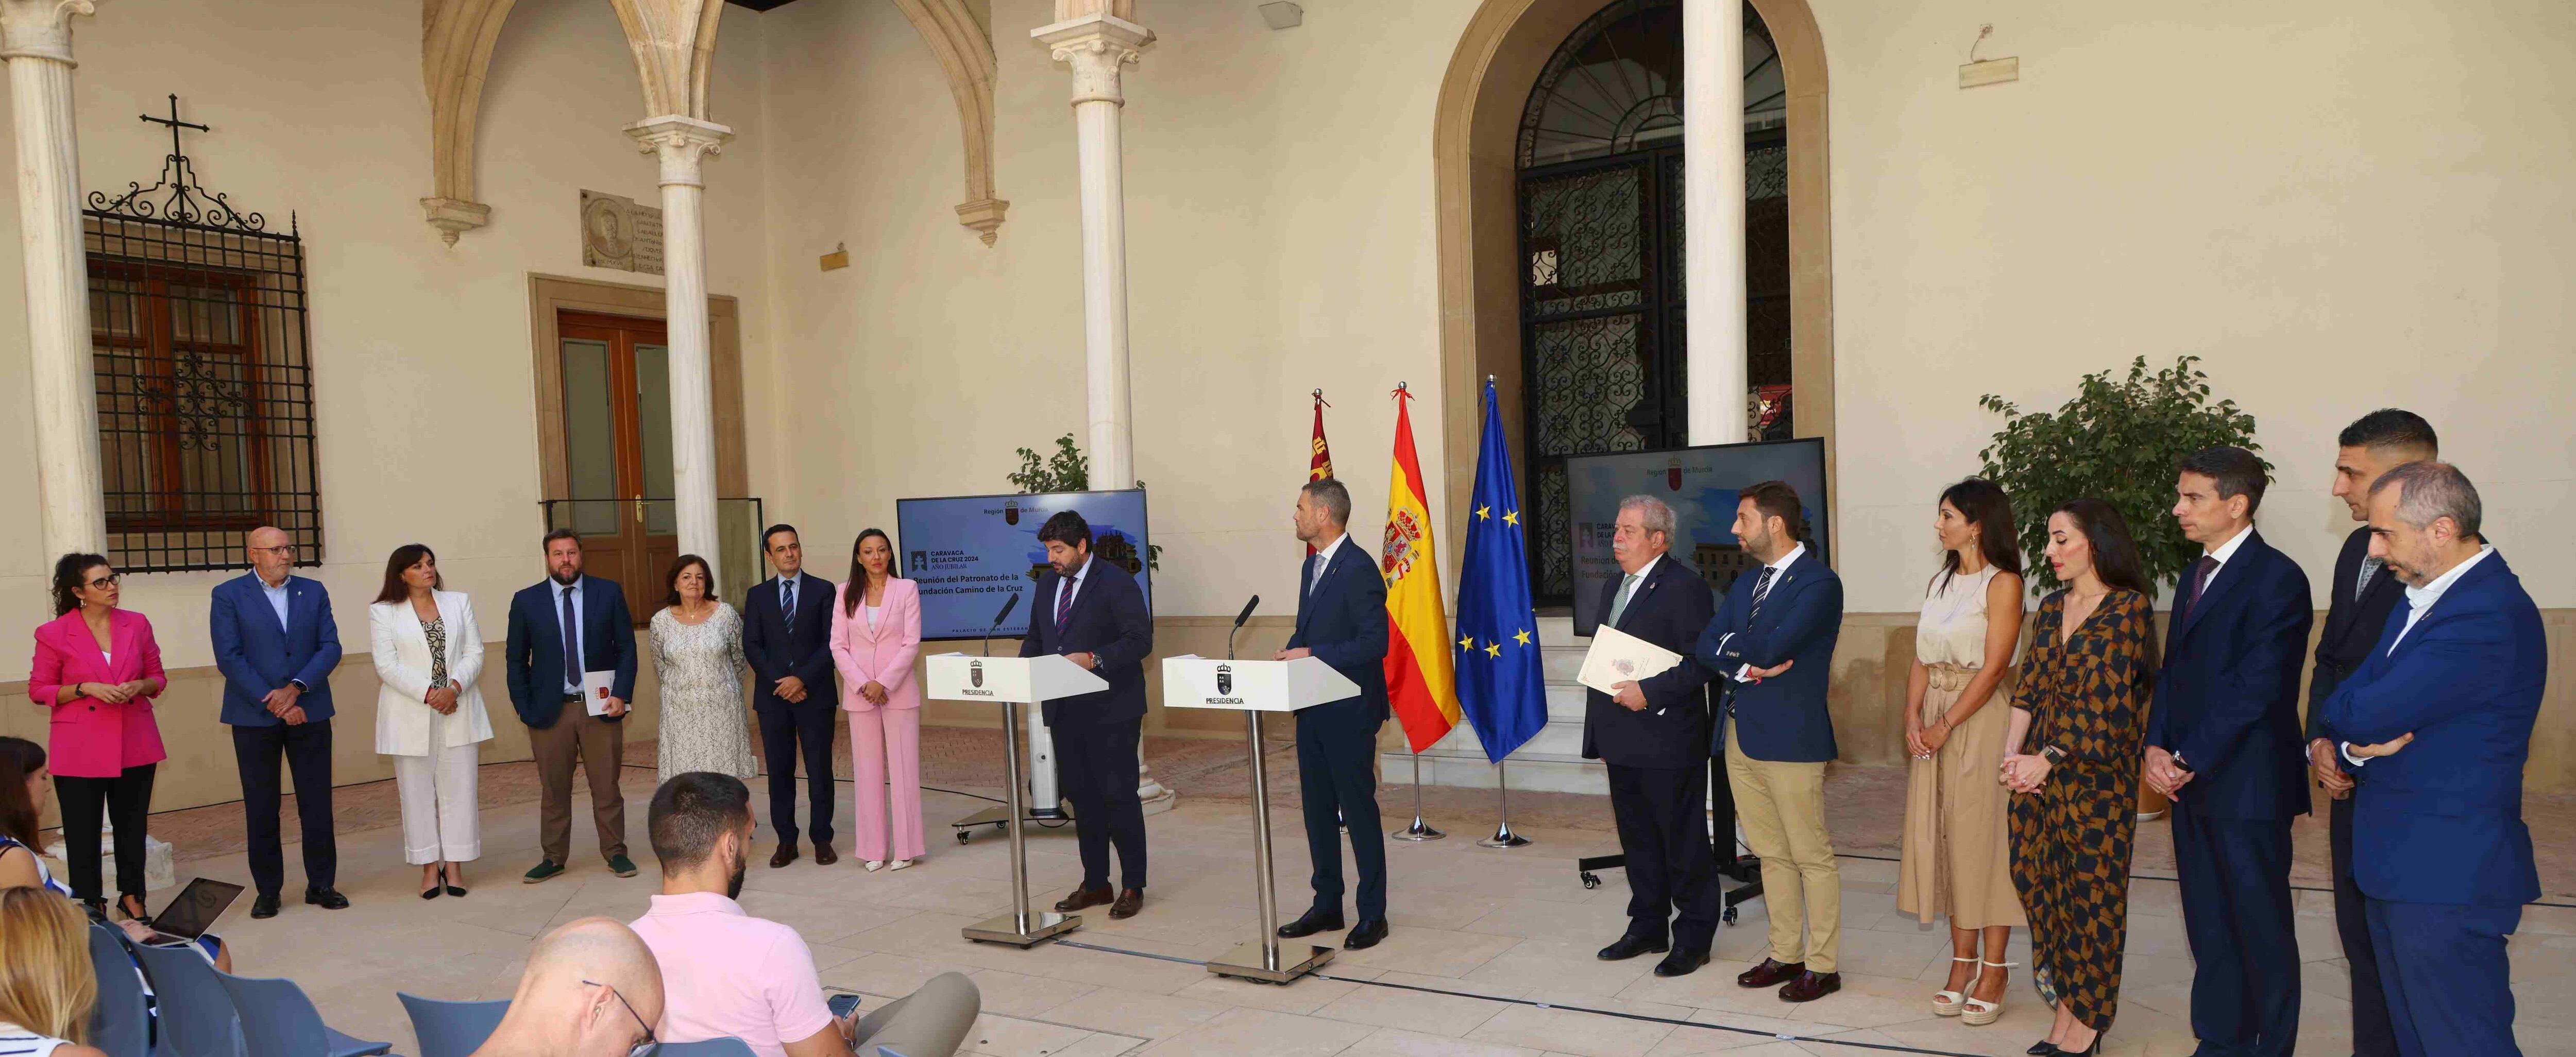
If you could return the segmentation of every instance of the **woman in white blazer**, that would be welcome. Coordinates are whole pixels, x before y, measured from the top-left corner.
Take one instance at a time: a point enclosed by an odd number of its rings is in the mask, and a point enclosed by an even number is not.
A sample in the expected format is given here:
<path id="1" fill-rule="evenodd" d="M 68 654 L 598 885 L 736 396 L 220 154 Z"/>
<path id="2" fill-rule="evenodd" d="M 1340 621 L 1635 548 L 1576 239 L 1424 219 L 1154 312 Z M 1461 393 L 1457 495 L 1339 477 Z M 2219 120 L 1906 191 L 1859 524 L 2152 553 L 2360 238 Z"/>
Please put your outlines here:
<path id="1" fill-rule="evenodd" d="M 881 530 L 870 528 L 856 539 L 849 581 L 841 585 L 830 631 L 829 647 L 841 677 L 843 707 L 848 713 L 853 760 L 856 851 L 868 871 L 878 870 L 892 860 L 893 869 L 905 869 L 925 854 L 919 780 L 919 728 L 920 688 L 912 673 L 922 636 L 917 585 L 894 574 L 890 540 Z"/>
<path id="2" fill-rule="evenodd" d="M 467 895 L 462 864 L 480 856 L 477 790 L 478 744 L 494 736 L 477 684 L 485 651 L 467 593 L 443 591 L 434 553 L 425 545 L 407 544 L 395 550 L 388 561 L 383 588 L 370 609 L 371 651 L 380 681 L 375 750 L 393 757 L 402 813 L 406 861 L 423 867 L 421 898 Z"/>

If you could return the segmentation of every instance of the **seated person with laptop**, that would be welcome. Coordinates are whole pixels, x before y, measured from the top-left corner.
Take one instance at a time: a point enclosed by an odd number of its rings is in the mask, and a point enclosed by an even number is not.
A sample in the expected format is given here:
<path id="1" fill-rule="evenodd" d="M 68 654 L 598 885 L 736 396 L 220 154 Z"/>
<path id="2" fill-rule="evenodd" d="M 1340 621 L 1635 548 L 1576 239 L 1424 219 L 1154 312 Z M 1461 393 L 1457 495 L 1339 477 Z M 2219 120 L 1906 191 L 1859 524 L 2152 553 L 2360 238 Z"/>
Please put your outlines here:
<path id="1" fill-rule="evenodd" d="M 943 974 L 912 994 L 861 1018 L 834 1015 L 828 1007 L 807 944 L 791 926 L 748 916 L 736 902 L 751 856 L 754 824 L 748 787 L 732 776 L 708 772 L 677 774 L 656 791 L 647 814 L 650 841 L 663 869 L 663 884 L 648 913 L 630 924 L 658 962 L 668 999 L 658 1034 L 664 1042 L 688 1042 L 733 1037 L 763 1057 L 847 1057 L 884 1047 L 909 1057 L 948 1057 L 961 1045 L 980 1008 L 980 994 L 961 974 Z"/>
<path id="2" fill-rule="evenodd" d="M 70 898 L 70 889 L 54 878 L 35 849 L 39 847 L 37 825 L 51 791 L 47 752 L 40 746 L 23 738 L 0 737 L 0 889 L 23 887 L 42 888 Z M 242 887 L 198 878 L 152 921 L 170 918 L 172 927 L 166 929 L 129 919 L 115 923 L 136 943 L 156 942 L 155 935 L 171 934 L 158 942 L 165 945 L 192 944 L 220 970 L 229 973 L 233 969 L 228 950 L 219 938 L 205 931 L 242 891 Z M 174 909 L 186 911 L 174 917 Z"/>

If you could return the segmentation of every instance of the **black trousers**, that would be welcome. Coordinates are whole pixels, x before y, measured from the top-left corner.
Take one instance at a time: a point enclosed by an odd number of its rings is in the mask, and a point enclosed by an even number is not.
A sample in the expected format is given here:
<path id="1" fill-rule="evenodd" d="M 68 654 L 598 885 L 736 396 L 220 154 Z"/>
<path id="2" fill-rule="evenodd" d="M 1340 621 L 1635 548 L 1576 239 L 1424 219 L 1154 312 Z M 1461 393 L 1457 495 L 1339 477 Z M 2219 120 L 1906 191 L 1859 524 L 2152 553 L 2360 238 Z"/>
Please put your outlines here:
<path id="1" fill-rule="evenodd" d="M 1681 768 L 1645 768 L 1608 764 L 1607 769 L 1613 813 L 1631 891 L 1628 934 L 1652 940 L 1670 939 L 1676 949 L 1706 951 L 1711 945 L 1724 893 L 1716 877 L 1705 806 L 1709 786 L 1705 758 Z"/>
<path id="2" fill-rule="evenodd" d="M 281 759 L 290 773 L 297 803 L 305 875 L 309 888 L 329 888 L 336 884 L 336 854 L 332 802 L 332 729 L 328 719 L 290 725 L 230 727 L 243 791 L 248 863 L 259 896 L 279 896 L 284 880 L 280 827 L 281 796 L 280 769 Z"/>
<path id="3" fill-rule="evenodd" d="M 771 825 L 782 845 L 796 842 L 800 833 L 796 818 L 796 783 L 798 758 L 803 757 L 808 795 L 808 825 L 804 833 L 818 846 L 832 843 L 834 836 L 835 785 L 832 749 L 837 702 L 819 700 L 836 697 L 827 681 L 806 703 L 798 705 L 766 705 L 756 708 L 768 776 Z"/>
<path id="4" fill-rule="evenodd" d="M 2329 801 L 2329 827 L 2336 926 L 2348 964 L 2353 1022 L 2353 1050 L 2356 1057 L 2398 1057 L 2400 1052 L 2394 1037 L 2392 1019 L 2377 959 L 2365 901 L 2352 872 L 2352 798 Z"/>
<path id="5" fill-rule="evenodd" d="M 125 768 L 119 776 L 111 778 L 56 776 L 70 884 L 75 899 L 94 901 L 102 899 L 101 820 L 113 821 L 118 894 L 142 896 L 145 892 L 146 841 L 148 809 L 157 763 Z"/>
<path id="6" fill-rule="evenodd" d="M 2276 1057 L 2293 1053 L 2301 1001 L 2301 973 L 2288 878 L 2291 856 L 2290 821 L 2211 818 L 2192 811 L 2188 799 L 2175 802 L 2171 826 L 2187 936 L 2195 962 L 2189 1018 L 2201 1054 Z"/>
<path id="7" fill-rule="evenodd" d="M 1107 888 L 1111 847 L 1116 848 L 1123 888 L 1144 889 L 1147 881 L 1146 841 L 1138 787 L 1142 716 L 1129 721 L 1050 727 L 1062 793 L 1074 808 L 1080 858 L 1084 869 L 1082 888 Z"/>
<path id="8" fill-rule="evenodd" d="M 1337 705 L 1329 704 L 1295 712 L 1304 828 L 1309 845 L 1314 910 L 1339 916 L 1344 888 L 1340 830 L 1347 825 L 1352 860 L 1357 871 L 1356 921 L 1378 921 L 1386 917 L 1386 858 L 1381 817 L 1376 799 L 1375 746 L 1378 725 L 1365 711 L 1336 711 Z"/>

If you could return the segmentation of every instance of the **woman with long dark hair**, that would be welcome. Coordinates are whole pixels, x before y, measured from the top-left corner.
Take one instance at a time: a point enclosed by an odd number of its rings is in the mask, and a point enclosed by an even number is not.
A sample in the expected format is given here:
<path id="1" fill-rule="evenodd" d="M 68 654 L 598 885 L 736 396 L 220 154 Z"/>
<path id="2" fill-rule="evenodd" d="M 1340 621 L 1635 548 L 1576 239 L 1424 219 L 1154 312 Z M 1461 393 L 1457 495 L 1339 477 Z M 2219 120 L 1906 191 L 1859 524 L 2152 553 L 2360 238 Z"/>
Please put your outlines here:
<path id="1" fill-rule="evenodd" d="M 60 557 L 53 572 L 52 589 L 56 619 L 36 628 L 33 668 L 27 686 L 31 698 L 51 711 L 49 755 L 61 799 L 65 852 L 73 895 L 95 908 L 102 907 L 102 818 L 113 823 L 119 911 L 131 920 L 144 917 L 147 816 L 157 762 L 167 758 L 152 705 L 167 683 L 151 623 L 140 614 L 120 609 L 119 577 L 104 556 L 79 552 Z"/>
<path id="2" fill-rule="evenodd" d="M 743 623 L 737 611 L 720 600 L 708 563 L 697 554 L 678 556 L 667 570 L 664 606 L 649 621 L 649 642 L 661 693 L 656 780 L 665 782 L 679 774 L 704 770 L 747 780 L 757 773 L 750 746 L 741 677 L 746 664 L 742 648 Z"/>
<path id="3" fill-rule="evenodd" d="M 1936 505 L 1935 534 L 1944 554 L 1943 566 L 1929 584 L 1919 618 L 1904 719 L 1911 761 L 1896 906 L 1927 924 L 1946 914 L 1954 952 L 1946 985 L 1933 996 L 1933 1011 L 1981 1026 L 1999 1019 L 2008 978 L 2006 953 L 2012 928 L 2028 924 L 2011 880 L 2008 824 L 2010 793 L 1994 780 L 2011 724 L 2008 708 L 1992 707 L 2006 690 L 2020 630 L 2023 582 L 2008 500 L 2001 487 L 1970 477 L 1945 489 Z"/>
<path id="4" fill-rule="evenodd" d="M 486 652 L 467 593 L 445 591 L 432 549 L 417 543 L 397 547 L 388 558 L 382 587 L 369 612 L 373 661 L 381 682 L 376 728 L 376 751 L 393 757 L 402 816 L 406 862 L 422 866 L 420 897 L 466 896 L 463 863 L 479 858 L 478 745 L 494 736 L 477 682 Z"/>
<path id="5" fill-rule="evenodd" d="M 2013 882 L 2029 915 L 2035 983 L 2056 1010 L 2052 1028 L 2033 1054 L 2093 1054 L 2114 1019 L 2125 943 L 2126 901 L 2144 738 L 2156 659 L 2149 583 L 2126 520 L 2106 501 L 2083 497 L 2059 507 L 2048 520 L 2047 558 L 2064 588 L 2046 597 L 2039 609 L 2021 683 L 2013 701 L 2010 748 L 1997 780 L 2015 793 L 2010 811 Z"/>
<path id="6" fill-rule="evenodd" d="M 855 538 L 849 580 L 840 586 L 829 646 L 841 675 L 843 706 L 848 713 L 855 779 L 856 851 L 870 872 L 891 862 L 893 869 L 906 869 L 926 853 L 920 802 L 919 765 L 919 687 L 911 675 L 921 639 L 918 587 L 896 574 L 890 537 L 872 527 Z"/>

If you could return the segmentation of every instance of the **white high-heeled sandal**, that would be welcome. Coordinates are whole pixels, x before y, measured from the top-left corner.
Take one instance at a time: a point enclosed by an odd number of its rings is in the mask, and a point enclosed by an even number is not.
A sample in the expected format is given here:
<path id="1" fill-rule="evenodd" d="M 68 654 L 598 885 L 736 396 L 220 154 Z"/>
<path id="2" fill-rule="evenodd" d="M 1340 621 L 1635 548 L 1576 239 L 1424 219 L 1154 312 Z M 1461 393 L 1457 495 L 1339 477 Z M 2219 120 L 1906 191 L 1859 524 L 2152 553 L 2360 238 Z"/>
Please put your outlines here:
<path id="1" fill-rule="evenodd" d="M 2000 1018 L 2003 1008 L 2001 1000 L 1990 1002 L 1969 996 L 1963 999 L 1963 1022 L 1972 1026 L 1983 1026 L 1993 1023 Z M 1995 963 L 1979 960 L 1981 967 L 1989 966 L 2000 968 L 2011 968 L 2019 963 Z M 1982 975 L 1982 967 L 1979 974 L 1980 980 Z"/>
<path id="2" fill-rule="evenodd" d="M 1965 1008 L 1961 992 L 1941 990 L 1935 992 L 1933 1008 L 1936 1015 L 1946 1017 L 1961 1016 Z M 1951 962 L 1979 962 L 1979 958 L 1966 958 L 1952 957 Z M 1969 986 L 1973 987 L 1975 979 L 1973 975 Z"/>

